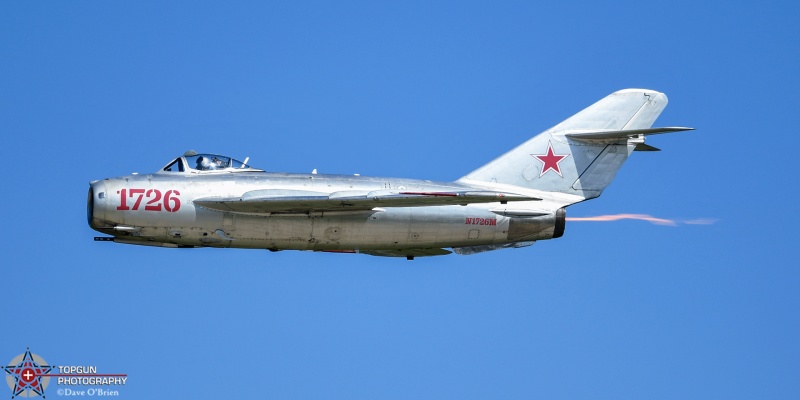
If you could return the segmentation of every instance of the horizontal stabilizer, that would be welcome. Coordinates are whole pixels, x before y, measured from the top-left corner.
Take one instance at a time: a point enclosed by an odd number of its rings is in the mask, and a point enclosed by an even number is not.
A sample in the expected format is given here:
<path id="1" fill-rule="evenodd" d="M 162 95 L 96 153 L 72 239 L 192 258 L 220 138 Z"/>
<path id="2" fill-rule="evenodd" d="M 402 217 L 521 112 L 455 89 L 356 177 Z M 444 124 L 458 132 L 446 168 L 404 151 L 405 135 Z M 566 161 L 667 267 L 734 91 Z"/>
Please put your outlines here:
<path id="1" fill-rule="evenodd" d="M 607 130 L 585 131 L 571 131 L 563 135 L 576 140 L 598 140 L 621 139 L 625 139 L 635 137 L 641 135 L 645 136 L 649 135 L 694 130 L 694 128 L 682 127 L 663 127 L 659 128 L 634 129 L 620 130 Z"/>
<path id="2" fill-rule="evenodd" d="M 196 205 L 217 211 L 260 214 L 283 213 L 297 213 L 371 210 L 377 207 L 411 207 L 457 205 L 518 201 L 534 201 L 542 199 L 523 195 L 490 191 L 417 192 L 376 191 L 368 192 L 347 191 L 328 194 L 308 191 L 268 189 L 247 192 L 240 197 L 226 198 L 212 197 L 193 200 Z"/>

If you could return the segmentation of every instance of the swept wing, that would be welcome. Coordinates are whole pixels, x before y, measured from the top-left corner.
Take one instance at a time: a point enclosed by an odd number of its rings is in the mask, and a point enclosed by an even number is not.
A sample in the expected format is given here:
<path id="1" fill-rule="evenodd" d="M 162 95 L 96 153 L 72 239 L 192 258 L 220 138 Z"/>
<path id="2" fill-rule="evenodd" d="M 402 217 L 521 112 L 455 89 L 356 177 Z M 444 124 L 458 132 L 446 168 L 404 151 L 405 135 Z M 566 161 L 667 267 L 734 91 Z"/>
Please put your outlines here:
<path id="1" fill-rule="evenodd" d="M 370 210 L 377 207 L 411 207 L 457 205 L 465 205 L 475 203 L 505 203 L 511 201 L 536 201 L 540 198 L 517 194 L 492 191 L 448 191 L 426 192 L 398 191 L 373 191 L 369 192 L 347 191 L 329 193 L 295 190 L 267 189 L 247 192 L 240 197 L 207 197 L 194 200 L 196 205 L 209 209 L 227 212 L 260 214 L 265 213 L 295 213 Z"/>

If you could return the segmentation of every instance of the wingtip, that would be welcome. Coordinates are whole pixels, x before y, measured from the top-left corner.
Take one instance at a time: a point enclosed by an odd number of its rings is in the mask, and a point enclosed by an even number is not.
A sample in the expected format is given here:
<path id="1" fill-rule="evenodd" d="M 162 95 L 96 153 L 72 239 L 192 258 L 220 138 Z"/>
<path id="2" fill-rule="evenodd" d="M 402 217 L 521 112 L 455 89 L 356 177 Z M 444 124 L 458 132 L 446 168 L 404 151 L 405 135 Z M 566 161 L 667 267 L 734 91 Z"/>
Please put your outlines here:
<path id="1" fill-rule="evenodd" d="M 612 94 L 628 94 L 632 93 L 652 95 L 663 94 L 665 93 L 650 89 L 638 88 L 625 88 L 627 89 L 622 89 L 615 92 Z"/>

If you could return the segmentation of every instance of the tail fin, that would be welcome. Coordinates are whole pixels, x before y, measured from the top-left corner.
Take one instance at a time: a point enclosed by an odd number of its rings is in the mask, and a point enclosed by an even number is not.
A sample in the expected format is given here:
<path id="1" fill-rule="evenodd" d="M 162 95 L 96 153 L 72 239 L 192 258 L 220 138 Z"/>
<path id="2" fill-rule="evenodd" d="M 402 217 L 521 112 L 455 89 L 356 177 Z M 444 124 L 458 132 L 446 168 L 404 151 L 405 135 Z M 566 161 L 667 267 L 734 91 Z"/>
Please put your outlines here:
<path id="1" fill-rule="evenodd" d="M 489 163 L 461 178 L 459 182 L 469 184 L 485 183 L 510 185 L 550 192 L 558 192 L 577 196 L 571 203 L 598 197 L 610 183 L 623 163 L 634 150 L 654 151 L 658 149 L 644 144 L 645 135 L 692 129 L 688 128 L 650 128 L 667 104 L 667 97 L 663 93 L 642 89 L 625 89 L 611 94 L 564 121 L 538 135 Z"/>

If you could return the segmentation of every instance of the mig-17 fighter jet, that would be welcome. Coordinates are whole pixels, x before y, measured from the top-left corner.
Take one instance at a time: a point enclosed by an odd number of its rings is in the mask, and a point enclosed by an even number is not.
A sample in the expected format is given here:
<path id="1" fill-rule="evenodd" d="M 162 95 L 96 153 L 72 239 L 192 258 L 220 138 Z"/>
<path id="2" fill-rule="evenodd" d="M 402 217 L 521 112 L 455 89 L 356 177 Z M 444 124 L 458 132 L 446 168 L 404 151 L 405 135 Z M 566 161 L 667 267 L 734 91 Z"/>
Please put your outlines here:
<path id="1" fill-rule="evenodd" d="M 130 175 L 91 182 L 88 194 L 88 224 L 94 229 L 108 235 L 94 240 L 130 244 L 179 248 L 205 247 L 319 251 L 405 257 L 477 253 L 491 250 L 529 246 L 536 241 L 561 237 L 565 229 L 565 207 L 600 196 L 632 152 L 659 150 L 645 143 L 645 136 L 693 129 L 681 127 L 650 128 L 668 102 L 665 94 L 650 90 L 626 89 L 612 94 L 455 181 L 449 182 L 350 175 L 302 174 L 266 172 L 226 156 L 188 151 L 154 173 Z"/>

